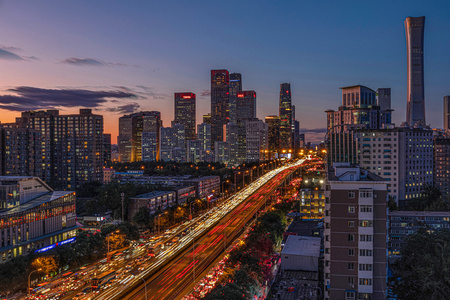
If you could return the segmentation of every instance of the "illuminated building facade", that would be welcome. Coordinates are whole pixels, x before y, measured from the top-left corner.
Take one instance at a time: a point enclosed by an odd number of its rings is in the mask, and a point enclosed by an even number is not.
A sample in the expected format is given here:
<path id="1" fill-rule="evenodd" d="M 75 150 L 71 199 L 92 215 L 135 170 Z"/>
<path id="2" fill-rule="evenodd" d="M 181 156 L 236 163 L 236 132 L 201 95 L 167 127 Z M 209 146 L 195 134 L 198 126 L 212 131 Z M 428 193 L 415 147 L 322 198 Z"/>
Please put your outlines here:
<path id="1" fill-rule="evenodd" d="M 268 126 L 268 130 L 269 152 L 269 157 L 270 159 L 274 159 L 278 158 L 278 156 L 280 148 L 280 117 L 278 116 L 266 116 L 265 118 L 265 122 Z"/>
<path id="2" fill-rule="evenodd" d="M 226 70 L 211 70 L 211 114 L 212 136 L 212 146 L 217 141 L 224 141 L 224 125 L 228 123 L 229 119 L 229 72 Z"/>
<path id="3" fill-rule="evenodd" d="M 280 124 L 280 148 L 284 150 L 292 149 L 292 103 L 290 83 L 282 83 L 280 86 L 279 110 Z"/>
<path id="4" fill-rule="evenodd" d="M 54 248 L 60 245 L 74 241 L 77 229 L 76 222 L 76 213 L 75 192 L 65 191 L 54 191 L 43 181 L 37 177 L 17 176 L 0 176 L 0 262 L 4 262 L 21 255 L 25 255 L 33 252 L 40 253 Z"/>
<path id="5" fill-rule="evenodd" d="M 42 173 L 41 178 L 51 185 L 63 189 L 71 189 L 81 186 L 83 183 L 93 181 L 102 182 L 104 161 L 103 134 L 103 116 L 99 115 L 93 114 L 91 109 L 80 109 L 79 114 L 65 115 L 59 115 L 59 110 L 35 111 L 22 112 L 21 118 L 16 119 L 20 127 L 25 127 L 36 130 L 41 131 Z"/>
<path id="6" fill-rule="evenodd" d="M 129 162 L 142 161 L 142 132 L 153 132 L 156 134 L 157 146 L 157 160 L 159 159 L 160 137 L 160 129 L 162 126 L 161 113 L 157 111 L 147 111 L 126 115 L 119 118 L 119 134 L 118 138 L 119 156 L 119 162 Z"/>
<path id="7" fill-rule="evenodd" d="M 104 163 L 106 164 L 109 162 L 111 162 L 111 134 L 105 134 L 104 132 L 103 137 L 103 155 Z"/>
<path id="8" fill-rule="evenodd" d="M 195 130 L 196 124 L 196 95 L 193 93 L 187 92 L 189 93 L 175 93 L 175 110 L 174 114 L 175 116 L 173 123 L 182 124 L 185 128 L 185 136 L 186 140 L 192 140 L 196 139 L 196 134 Z"/>
<path id="9" fill-rule="evenodd" d="M 237 121 L 237 110 L 238 112 L 237 105 L 237 94 L 242 91 L 242 77 L 240 73 L 232 73 L 230 74 L 229 87 L 229 111 L 230 109 L 229 118 L 229 122 L 234 123 L 238 122 Z"/>
<path id="10" fill-rule="evenodd" d="M 434 175 L 434 185 L 440 189 L 441 193 L 445 196 L 450 195 L 450 138 L 442 138 L 444 137 L 434 139 Z"/>
<path id="11" fill-rule="evenodd" d="M 406 121 L 410 126 L 414 126 L 418 122 L 420 122 L 422 126 L 426 125 L 425 112 L 424 76 L 424 62 L 423 58 L 424 36 L 425 17 L 407 17 L 405 20 L 405 26 L 407 49 L 407 110 Z"/>
<path id="12" fill-rule="evenodd" d="M 246 127 L 246 153 L 245 157 L 247 162 L 259 161 L 263 161 L 267 160 L 269 156 L 268 137 L 268 125 L 263 121 L 254 117 L 253 119 L 247 119 L 245 123 Z"/>

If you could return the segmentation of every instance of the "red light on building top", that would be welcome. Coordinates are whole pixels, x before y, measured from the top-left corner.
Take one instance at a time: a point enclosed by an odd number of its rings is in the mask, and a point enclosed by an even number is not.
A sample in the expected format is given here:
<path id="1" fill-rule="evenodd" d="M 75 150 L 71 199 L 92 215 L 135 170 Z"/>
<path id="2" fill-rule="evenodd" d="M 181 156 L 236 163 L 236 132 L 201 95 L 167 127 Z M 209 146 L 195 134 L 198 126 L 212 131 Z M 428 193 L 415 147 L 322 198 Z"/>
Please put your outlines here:
<path id="1" fill-rule="evenodd" d="M 240 98 L 244 98 L 244 94 L 238 94 L 237 97 Z"/>
<path id="2" fill-rule="evenodd" d="M 186 99 L 191 99 L 191 96 L 184 96 L 181 98 Z"/>

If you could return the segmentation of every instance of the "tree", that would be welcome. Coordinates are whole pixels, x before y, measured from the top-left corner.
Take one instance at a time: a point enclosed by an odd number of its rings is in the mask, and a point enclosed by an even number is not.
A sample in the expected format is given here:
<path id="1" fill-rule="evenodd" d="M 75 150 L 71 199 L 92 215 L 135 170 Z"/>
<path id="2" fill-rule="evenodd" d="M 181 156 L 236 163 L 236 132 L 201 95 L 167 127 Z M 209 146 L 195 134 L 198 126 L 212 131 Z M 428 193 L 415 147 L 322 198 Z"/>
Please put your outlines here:
<path id="1" fill-rule="evenodd" d="M 397 203 L 396 202 L 393 197 L 390 196 L 388 202 L 388 206 L 390 211 L 397 211 L 398 209 Z"/>
<path id="2" fill-rule="evenodd" d="M 150 210 L 146 207 L 141 207 L 138 211 L 133 217 L 133 222 L 134 222 L 140 226 L 143 227 L 148 227 L 150 222 Z"/>
<path id="3" fill-rule="evenodd" d="M 228 283 L 230 284 L 216 286 L 211 292 L 206 295 L 203 299 L 208 300 L 246 300 L 251 298 L 243 292 L 240 287 L 233 283 Z"/>
<path id="4" fill-rule="evenodd" d="M 42 272 L 48 275 L 49 274 L 57 270 L 58 269 L 58 265 L 53 255 L 51 256 L 42 256 L 35 259 L 31 264 L 32 268 L 37 269 L 42 269 Z"/>
<path id="5" fill-rule="evenodd" d="M 406 243 L 401 250 L 401 257 L 393 266 L 395 271 L 390 280 L 393 287 L 393 292 L 397 295 L 400 300 L 406 299 L 410 300 L 419 299 L 425 299 L 434 300 L 447 299 L 450 294 L 450 231 L 442 230 L 433 231 L 422 228 L 416 233 L 408 236 Z"/>

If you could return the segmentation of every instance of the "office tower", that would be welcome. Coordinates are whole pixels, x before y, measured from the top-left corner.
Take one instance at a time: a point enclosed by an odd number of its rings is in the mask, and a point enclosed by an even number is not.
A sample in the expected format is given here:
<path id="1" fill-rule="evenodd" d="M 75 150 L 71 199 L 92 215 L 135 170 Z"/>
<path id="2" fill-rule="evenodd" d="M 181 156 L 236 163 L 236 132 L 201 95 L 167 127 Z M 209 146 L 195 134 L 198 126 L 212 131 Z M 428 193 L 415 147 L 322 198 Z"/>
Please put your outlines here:
<path id="1" fill-rule="evenodd" d="M 338 163 L 333 165 L 334 170 L 329 172 L 327 186 L 325 190 L 325 215 L 324 220 L 325 224 L 324 257 L 324 283 L 325 299 L 385 299 L 386 285 L 386 238 L 387 230 L 386 225 L 387 181 L 374 174 L 349 163 Z"/>
<path id="2" fill-rule="evenodd" d="M 450 138 L 439 137 L 434 140 L 434 165 L 433 169 L 434 179 L 434 185 L 440 189 L 442 195 L 447 196 L 450 194 Z"/>
<path id="3" fill-rule="evenodd" d="M 40 178 L 28 176 L 0 176 L 0 218 L 1 222 L 0 247 L 0 264 L 22 255 L 35 254 L 69 243 L 74 242 L 79 228 L 76 223 L 76 208 L 75 191 L 55 191 Z"/>
<path id="4" fill-rule="evenodd" d="M 421 122 L 422 126 L 426 124 L 425 111 L 424 79 L 424 62 L 423 57 L 424 33 L 425 17 L 407 17 L 405 21 L 405 25 L 407 49 L 407 110 L 406 121 L 410 126 L 414 126 L 417 122 Z"/>
<path id="5" fill-rule="evenodd" d="M 43 174 L 41 169 L 42 163 L 41 137 L 41 133 L 37 130 L 26 128 L 21 128 L 17 123 L 10 123 L 8 124 L 0 124 L 0 175 L 7 176 L 39 176 Z"/>
<path id="6" fill-rule="evenodd" d="M 238 127 L 233 129 L 236 130 L 237 128 L 237 144 L 230 145 L 230 147 L 233 147 L 233 151 L 230 151 L 230 160 L 235 164 L 239 164 L 245 162 L 246 158 L 246 120 L 256 118 L 256 91 L 242 91 L 237 93 L 237 101 L 236 105 L 237 109 L 236 117 Z M 231 125 L 230 130 L 230 135 L 235 134 Z"/>
<path id="7" fill-rule="evenodd" d="M 274 159 L 278 158 L 279 151 L 280 147 L 280 117 L 278 116 L 272 116 L 274 115 L 265 117 L 265 122 L 268 126 L 268 130 L 269 152 L 269 159 Z"/>
<path id="8" fill-rule="evenodd" d="M 299 121 L 295 120 L 293 120 L 293 136 L 293 150 L 296 154 L 300 147 L 300 125 Z"/>
<path id="9" fill-rule="evenodd" d="M 142 160 L 142 132 L 155 132 L 157 136 L 157 146 L 159 150 L 159 130 L 162 125 L 161 116 L 160 112 L 154 111 L 146 111 L 144 112 L 134 113 L 129 115 L 125 115 L 119 118 L 119 135 L 118 139 L 119 153 L 119 162 L 133 162 Z"/>
<path id="10" fill-rule="evenodd" d="M 280 86 L 279 110 L 280 122 L 280 148 L 287 151 L 292 148 L 292 113 L 291 94 L 290 83 L 282 83 Z"/>
<path id="11" fill-rule="evenodd" d="M 255 161 L 263 161 L 267 160 L 269 156 L 268 145 L 268 125 L 263 121 L 254 117 L 253 119 L 247 119 L 245 123 L 246 125 L 246 161 L 250 162 Z"/>
<path id="12" fill-rule="evenodd" d="M 186 136 L 186 140 L 192 140 L 196 139 L 195 127 L 196 125 L 196 94 L 188 92 L 190 93 L 175 93 L 175 114 L 174 112 L 175 117 L 173 122 L 183 125 L 185 128 Z"/>
<path id="13" fill-rule="evenodd" d="M 142 161 L 156 161 L 159 156 L 157 132 L 143 132 L 142 135 Z"/>
<path id="14" fill-rule="evenodd" d="M 106 164 L 110 162 L 111 162 L 111 134 L 105 134 L 107 133 L 103 134 L 103 155 L 104 163 Z"/>
<path id="15" fill-rule="evenodd" d="M 185 129 L 183 125 L 179 124 L 175 124 L 171 127 L 162 127 L 160 131 L 161 144 L 160 147 L 160 159 L 164 161 L 172 161 L 183 162 L 186 160 L 185 137 Z"/>
<path id="16" fill-rule="evenodd" d="M 202 140 L 188 140 L 187 143 L 187 157 L 186 161 L 189 162 L 196 163 L 201 162 L 204 160 L 203 153 L 205 153 L 205 152 Z"/>
<path id="17" fill-rule="evenodd" d="M 211 113 L 207 113 L 209 114 L 203 115 L 203 123 L 207 124 L 211 124 Z"/>
<path id="18" fill-rule="evenodd" d="M 245 156 L 239 156 L 239 150 L 241 147 L 241 152 L 242 150 L 242 143 L 245 142 L 245 132 L 242 132 L 245 128 L 241 125 L 240 127 L 238 124 L 230 122 L 226 126 L 226 141 L 229 143 L 230 147 L 230 157 L 229 155 L 230 164 L 234 165 L 238 165 L 244 161 L 245 161 Z M 241 128 L 241 139 L 239 139 L 239 129 Z M 241 146 L 240 148 L 239 145 L 239 141 L 241 142 Z M 244 145 L 244 150 L 245 148 L 245 143 Z"/>
<path id="19" fill-rule="evenodd" d="M 229 72 L 226 70 L 211 70 L 211 114 L 212 136 L 212 140 L 213 144 L 217 141 L 224 141 L 223 128 L 226 123 L 228 123 L 229 117 Z"/>
<path id="20" fill-rule="evenodd" d="M 238 122 L 237 121 L 237 93 L 241 91 L 242 91 L 242 77 L 240 73 L 232 73 L 230 74 L 229 95 L 229 111 L 230 109 L 229 118 L 229 122 L 234 123 Z"/>
<path id="21" fill-rule="evenodd" d="M 379 107 L 381 111 L 390 111 L 391 109 L 391 89 L 389 88 L 378 88 L 377 91 L 377 104 Z M 391 122 L 386 122 L 389 123 Z"/>
<path id="22" fill-rule="evenodd" d="M 354 132 L 357 143 L 357 163 L 363 168 L 370 171 L 387 180 L 387 189 L 388 195 L 399 204 L 403 205 L 413 198 L 420 197 L 420 193 L 424 186 L 433 184 L 433 131 L 429 129 L 405 127 L 397 128 L 373 129 L 361 129 Z"/>
<path id="23" fill-rule="evenodd" d="M 37 130 L 41 132 L 42 170 L 42 178 L 52 186 L 64 189 L 72 189 L 78 187 L 86 182 L 93 181 L 102 181 L 104 160 L 103 157 L 103 116 L 99 115 L 93 114 L 91 109 L 80 109 L 80 113 L 71 115 L 59 115 L 59 110 L 35 111 L 22 112 L 21 118 L 16 119 L 19 126 Z"/>
<path id="24" fill-rule="evenodd" d="M 444 130 L 448 131 L 449 129 L 450 131 L 450 96 L 445 96 L 444 99 L 444 110 L 443 114 L 444 120 Z"/>
<path id="25" fill-rule="evenodd" d="M 357 129 L 376 129 L 385 128 L 391 125 L 392 109 L 383 110 L 377 105 L 376 92 L 370 88 L 360 85 L 342 87 L 342 104 L 337 111 L 333 110 L 326 110 L 327 116 L 327 132 L 325 136 L 328 150 L 328 163 L 331 167 L 331 162 L 352 162 L 354 163 L 358 162 L 355 135 L 354 131 Z M 384 97 L 384 104 L 386 104 L 386 97 Z"/>
<path id="26" fill-rule="evenodd" d="M 306 146 L 305 138 L 305 134 L 300 134 L 299 136 L 300 144 L 300 148 L 305 148 Z"/>
<path id="27" fill-rule="evenodd" d="M 202 142 L 202 146 L 204 151 L 210 151 L 212 147 L 211 144 L 211 124 L 204 123 L 200 123 L 202 124 L 197 125 L 197 139 L 201 141 Z"/>
<path id="28" fill-rule="evenodd" d="M 229 163 L 230 147 L 229 142 L 223 141 L 216 141 L 215 144 L 215 151 L 214 149 L 215 157 L 215 162 L 217 162 L 227 164 Z"/>

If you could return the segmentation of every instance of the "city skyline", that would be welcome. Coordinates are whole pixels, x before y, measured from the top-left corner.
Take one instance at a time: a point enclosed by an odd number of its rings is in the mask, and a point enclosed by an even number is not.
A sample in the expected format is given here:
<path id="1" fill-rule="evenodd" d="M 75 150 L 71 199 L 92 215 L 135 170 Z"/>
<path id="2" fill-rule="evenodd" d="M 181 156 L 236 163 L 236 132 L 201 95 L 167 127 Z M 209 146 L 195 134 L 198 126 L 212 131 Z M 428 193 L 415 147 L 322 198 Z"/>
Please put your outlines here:
<path id="1" fill-rule="evenodd" d="M 403 20 L 409 16 L 426 16 L 425 41 L 425 93 L 427 118 L 432 126 L 443 128 L 441 98 L 449 94 L 446 82 L 450 58 L 445 52 L 450 42 L 442 37 L 450 23 L 442 13 L 450 8 L 450 3 L 442 1 L 427 6 L 419 1 L 408 3 L 408 7 L 390 2 L 365 5 L 365 15 L 356 14 L 357 8 L 330 2 L 322 4 L 292 2 L 287 6 L 266 3 L 255 7 L 253 2 L 246 3 L 237 11 L 227 4 L 178 3 L 177 7 L 165 3 L 130 5 L 118 2 L 104 4 L 85 1 L 74 3 L 58 3 L 50 1 L 43 4 L 2 2 L 0 28 L 3 38 L 0 49 L 0 66 L 5 70 L 0 77 L 0 104 L 1 122 L 12 122 L 22 110 L 58 108 L 64 113 L 76 113 L 80 107 L 93 108 L 95 114 L 103 114 L 105 121 L 105 133 L 112 133 L 112 141 L 116 143 L 119 116 L 140 111 L 160 111 L 166 127 L 173 119 L 173 95 L 178 92 L 191 91 L 197 95 L 197 124 L 210 109 L 210 70 L 222 68 L 242 74 L 243 89 L 256 91 L 258 95 L 257 118 L 278 113 L 279 84 L 285 82 L 291 83 L 293 105 L 297 106 L 297 115 L 302 131 L 307 133 L 307 141 L 317 142 L 323 139 L 325 124 L 323 110 L 336 107 L 340 97 L 339 87 L 357 84 L 365 85 L 373 89 L 383 87 L 392 88 L 393 121 L 398 125 L 406 119 L 406 46 Z M 221 9 L 230 22 L 215 32 L 206 25 L 216 20 L 216 9 Z M 245 18 L 241 18 L 247 8 L 253 12 Z M 164 18 L 170 8 L 173 18 Z M 61 92 L 54 89 L 69 89 Z"/>

